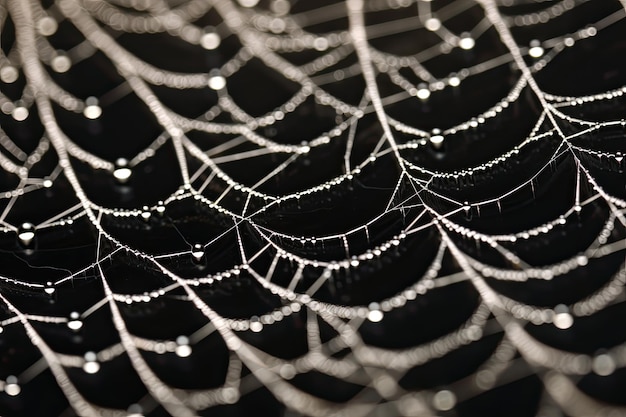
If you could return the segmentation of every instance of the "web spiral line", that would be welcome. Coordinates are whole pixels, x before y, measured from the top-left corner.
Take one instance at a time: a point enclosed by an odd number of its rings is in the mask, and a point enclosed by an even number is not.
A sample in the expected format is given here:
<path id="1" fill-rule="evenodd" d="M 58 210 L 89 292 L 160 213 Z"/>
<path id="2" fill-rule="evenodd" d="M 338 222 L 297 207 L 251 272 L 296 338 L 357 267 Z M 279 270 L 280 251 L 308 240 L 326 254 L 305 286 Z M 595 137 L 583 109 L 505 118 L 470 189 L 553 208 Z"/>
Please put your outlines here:
<path id="1" fill-rule="evenodd" d="M 155 415 L 196 416 L 231 410 L 236 416 L 256 401 L 294 415 L 332 416 L 421 415 L 490 415 L 490 404 L 502 415 L 625 415 L 619 396 L 621 372 L 626 365 L 626 340 L 606 325 L 621 318 L 626 280 L 626 200 L 624 177 L 624 69 L 612 57 L 620 52 L 626 7 L 624 1 L 384 0 L 309 3 L 283 0 L 114 0 L 0 1 L 1 42 L 0 59 L 0 305 L 1 410 L 6 415 L 122 416 Z M 530 405 L 515 411 L 492 396 L 518 390 Z M 29 401 L 45 388 L 56 398 L 43 406 Z"/>

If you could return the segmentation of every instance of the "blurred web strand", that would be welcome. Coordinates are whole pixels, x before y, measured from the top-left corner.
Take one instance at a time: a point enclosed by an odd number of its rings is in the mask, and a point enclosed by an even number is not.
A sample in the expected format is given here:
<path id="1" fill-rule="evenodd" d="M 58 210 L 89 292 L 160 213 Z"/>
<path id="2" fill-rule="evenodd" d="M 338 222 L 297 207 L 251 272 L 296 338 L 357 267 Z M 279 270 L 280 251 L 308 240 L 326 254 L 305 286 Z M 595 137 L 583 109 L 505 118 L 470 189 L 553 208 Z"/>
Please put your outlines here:
<path id="1" fill-rule="evenodd" d="M 253 0 L 186 1 L 171 8 L 167 2 L 58 0 L 47 10 L 37 1 L 1 0 L 0 22 L 14 22 L 16 45 L 0 54 L 0 78 L 7 87 L 23 76 L 26 85 L 17 101 L 0 89 L 0 110 L 20 124 L 37 112 L 46 132 L 33 152 L 6 132 L 0 132 L 0 168 L 18 179 L 17 186 L 1 191 L 0 198 L 7 201 L 0 218 L 0 233 L 15 235 L 27 247 L 43 229 L 67 228 L 84 216 L 97 234 L 95 262 L 54 282 L 34 283 L 30 277 L 8 276 L 0 269 L 0 299 L 9 313 L 0 328 L 20 325 L 49 368 L 73 411 L 80 416 L 146 414 L 160 405 L 172 415 L 189 416 L 213 406 L 235 403 L 261 385 L 288 408 L 305 415 L 433 415 L 453 409 L 456 404 L 507 383 L 505 374 L 541 377 L 547 396 L 537 413 L 554 405 L 571 415 L 626 415 L 626 408 L 592 398 L 575 385 L 576 377 L 594 374 L 605 376 L 626 365 L 626 344 L 620 344 L 594 355 L 554 348 L 534 338 L 525 326 L 551 323 L 561 331 L 570 328 L 578 317 L 590 316 L 623 300 L 626 277 L 624 262 L 605 284 L 569 306 L 540 307 L 526 304 L 495 291 L 488 281 L 552 280 L 626 249 L 626 236 L 610 237 L 618 225 L 626 226 L 626 200 L 606 190 L 584 158 L 596 158 L 616 172 L 624 171 L 623 153 L 573 141 L 602 129 L 624 126 L 624 120 L 588 120 L 566 114 L 570 108 L 598 102 L 618 103 L 626 86 L 582 97 L 549 95 L 535 79 L 562 51 L 624 21 L 626 0 L 620 0 L 612 14 L 577 30 L 523 46 L 514 39 L 514 28 L 551 23 L 588 1 L 526 2 L 483 0 L 456 0 L 438 8 L 432 1 L 351 0 L 292 15 L 288 0 L 271 0 L 267 11 Z M 344 187 L 378 169 L 378 161 L 390 158 L 399 171 L 386 206 L 366 222 L 339 232 L 302 236 L 275 230 L 261 220 L 272 210 Z M 110 161 L 83 148 L 63 131 L 51 103 L 94 120 L 132 90 L 159 122 L 162 133 L 131 159 Z M 468 318 L 454 330 L 417 346 L 390 349 L 368 344 L 364 335 L 371 326 L 381 326 L 393 319 L 391 314 L 432 291 L 470 281 L 481 299 Z M 437 234 L 438 249 L 422 275 L 392 296 L 355 306 L 325 301 L 320 296 L 338 275 L 374 264 L 425 230 Z M 574 201 L 559 216 L 514 233 L 488 234 L 458 221 L 459 215 L 502 207 L 503 200 L 531 189 L 562 157 L 575 161 Z M 199 244 L 178 233 L 190 250 L 152 254 L 124 243 L 102 220 L 122 217 L 150 218 L 185 200 L 194 200 L 216 215 L 233 221 L 222 233 Z M 534 128 L 514 147 L 482 164 L 453 171 L 433 169 L 414 157 L 420 152 L 441 152 L 464 131 L 484 129 L 518 101 L 527 86 L 542 106 Z M 152 205 L 126 209 L 99 206 L 90 199 L 72 165 L 72 158 L 123 181 L 171 141 L 182 181 L 178 190 Z M 413 125 L 390 116 L 391 105 L 422 102 L 471 78 L 513 63 L 516 82 L 507 95 L 464 122 L 427 130 L 426 115 L 415 116 Z M 233 57 L 207 73 L 175 73 L 146 62 L 127 51 L 111 27 L 120 32 L 161 33 L 212 51 L 231 35 L 243 45 Z M 228 373 L 222 386 L 201 391 L 171 386 L 151 368 L 142 351 L 188 357 L 201 340 L 216 332 L 229 349 Z M 207 320 L 192 336 L 179 336 L 174 340 L 151 340 L 131 334 L 119 304 L 151 303 L 168 295 L 192 304 Z M 516 251 L 515 242 L 538 239 L 571 222 L 583 209 L 601 203 L 608 207 L 608 217 L 590 245 L 578 253 L 549 265 L 535 266 Z M 82 367 L 86 373 L 97 373 L 101 365 L 124 354 L 149 394 L 126 409 L 105 408 L 88 401 L 68 375 L 67 368 Z M 466 180 L 516 159 L 519 153 L 549 139 L 559 141 L 547 161 L 503 193 L 474 201 L 458 201 L 451 190 L 437 189 L 435 180 Z M 497 332 L 505 333 L 497 347 L 476 371 L 446 388 L 415 391 L 398 382 L 415 367 L 446 355 Z M 41 316 L 17 309 L 7 288 L 21 288 L 50 295 L 93 268 L 106 296 L 75 317 Z M 300 88 L 286 102 L 260 116 L 249 115 L 229 92 L 231 80 L 254 58 Z M 84 356 L 63 354 L 50 348 L 31 322 L 79 329 L 92 313 L 107 308 L 121 342 Z M 221 315 L 202 298 L 202 289 L 237 279 L 245 273 L 282 304 L 260 315 L 238 318 Z M 50 72 L 63 73 L 99 50 L 111 61 L 124 81 L 106 100 L 78 98 L 55 82 Z M 305 158 L 342 141 L 340 175 L 290 193 L 270 193 L 262 187 Z M 61 174 L 70 183 L 76 200 L 38 224 L 13 224 L 10 218 L 21 196 L 53 186 Z M 291 360 L 264 351 L 245 338 L 302 312 L 306 317 L 307 353 Z M 107 279 L 106 262 L 121 251 L 159 272 L 168 284 L 140 295 L 117 293 Z M 317 136 L 286 144 L 271 138 L 264 128 L 279 125 L 311 100 L 336 114 L 335 125 Z M 230 234 L 236 235 L 238 263 L 204 277 L 186 278 L 168 261 L 192 257 L 199 261 Z M 167 108 L 152 88 L 157 85 L 180 90 L 209 88 L 219 99 L 195 120 Z M 493 29 L 508 52 L 439 77 L 428 68 L 435 59 L 473 49 L 487 39 Z M 299 387 L 292 378 L 314 371 L 360 386 L 346 403 L 336 403 Z M 371 41 L 415 29 L 426 30 L 439 37 L 436 44 L 407 57 L 375 49 Z M 228 165 L 269 156 L 279 156 L 250 183 L 237 182 Z M 59 24 L 72 24 L 86 39 L 66 53 L 55 49 L 51 40 Z M 7 376 L 1 385 L 6 395 L 16 396 L 45 368 L 32 366 L 16 376 Z M 366 84 L 355 105 L 330 93 L 331 86 L 356 77 Z M 501 262 L 490 266 L 457 243 L 463 238 L 495 251 Z M 382 133 L 363 159 L 361 127 L 373 115 Z M 481 6 L 485 15 L 473 26 L 458 34 L 448 22 Z M 388 236 L 371 239 L 370 232 L 400 212 L 403 223 Z M 307 27 L 347 18 L 348 28 L 323 34 L 308 32 Z M 373 13 L 404 9 L 408 18 L 366 24 Z M 44 179 L 33 173 L 41 160 L 52 152 L 59 161 Z M 537 4 L 541 12 L 515 16 L 501 13 L 516 4 Z M 196 131 L 216 136 L 221 141 L 206 150 L 189 133 Z M 315 50 L 318 56 L 297 66 L 284 54 Z M 197 22 L 210 11 L 223 19 L 213 28 L 201 28 Z M 245 203 L 239 212 L 225 203 L 233 195 L 243 195 Z M 346 255 L 327 260 L 327 249 L 340 247 Z M 243 236 L 251 230 L 262 243 L 257 249 Z M 386 79 L 400 91 L 387 95 L 380 84 Z M 336 332 L 329 340 L 322 340 L 320 323 Z M 280 265 L 285 261 L 295 266 L 285 277 Z M 265 256 L 272 260 L 267 269 L 256 263 Z M 221 194 L 212 195 L 211 185 L 221 184 Z M 453 259 L 452 268 L 440 271 L 447 258 Z M 577 127 L 571 135 L 562 125 Z M 366 241 L 363 249 L 351 242 Z M 345 59 L 355 53 L 355 64 Z M 298 244 L 310 250 L 298 252 Z"/>

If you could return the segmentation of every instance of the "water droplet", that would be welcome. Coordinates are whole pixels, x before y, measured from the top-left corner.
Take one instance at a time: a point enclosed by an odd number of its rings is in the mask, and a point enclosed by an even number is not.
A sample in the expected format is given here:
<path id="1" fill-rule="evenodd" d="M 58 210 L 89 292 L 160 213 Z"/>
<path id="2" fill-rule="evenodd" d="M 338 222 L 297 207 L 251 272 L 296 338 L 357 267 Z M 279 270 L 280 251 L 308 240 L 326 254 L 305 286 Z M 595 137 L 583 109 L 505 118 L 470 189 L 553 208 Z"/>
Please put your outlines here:
<path id="1" fill-rule="evenodd" d="M 212 89 L 217 91 L 223 89 L 226 85 L 226 80 L 223 76 L 218 73 L 213 73 L 210 77 L 208 81 L 208 87 Z"/>
<path id="2" fill-rule="evenodd" d="M 289 364 L 285 364 L 280 367 L 280 368 L 279 372 L 282 378 L 287 379 L 287 380 L 291 379 L 295 376 L 297 372 L 295 367 L 293 365 Z"/>
<path id="3" fill-rule="evenodd" d="M 250 320 L 250 324 L 249 326 L 250 330 L 257 333 L 262 331 L 263 327 L 263 325 L 260 321 L 259 317 L 255 316 L 252 316 Z"/>
<path id="4" fill-rule="evenodd" d="M 270 7 L 273 13 L 274 13 L 281 16 L 285 15 L 289 12 L 291 8 L 291 4 L 286 0 L 274 0 Z"/>
<path id="5" fill-rule="evenodd" d="M 21 392 L 21 388 L 18 384 L 18 382 L 17 377 L 11 375 L 6 378 L 6 382 L 4 388 L 4 390 L 8 396 L 16 396 Z"/>
<path id="6" fill-rule="evenodd" d="M 5 66 L 0 69 L 0 80 L 5 83 L 9 84 L 14 82 L 18 79 L 19 75 L 19 72 L 17 68 L 13 66 L 9 65 Z"/>
<path id="7" fill-rule="evenodd" d="M 535 58 L 539 58 L 544 55 L 544 50 L 542 46 L 541 48 L 541 43 L 537 40 L 532 40 L 530 43 L 530 47 L 528 52 L 531 57 Z"/>
<path id="8" fill-rule="evenodd" d="M 573 324 L 574 320 L 572 316 L 569 312 L 569 310 L 567 306 L 563 304 L 558 304 L 554 309 L 555 314 L 553 318 L 553 323 L 557 328 L 562 329 L 566 329 L 570 328 Z"/>
<path id="9" fill-rule="evenodd" d="M 83 323 L 80 319 L 79 321 L 80 315 L 78 312 L 72 312 L 70 315 L 70 319 L 67 324 L 68 328 L 72 330 L 77 331 L 81 329 L 83 325 Z"/>
<path id="10" fill-rule="evenodd" d="M 57 21 L 53 18 L 49 16 L 42 17 L 37 23 L 37 30 L 41 35 L 46 36 L 50 36 L 54 34 L 58 29 L 58 25 Z"/>
<path id="11" fill-rule="evenodd" d="M 457 76 L 455 75 L 451 75 L 448 80 L 448 84 L 451 86 L 455 87 L 460 85 L 461 81 L 461 79 Z"/>
<path id="12" fill-rule="evenodd" d="M 456 404 L 456 397 L 454 393 L 448 390 L 442 390 L 438 392 L 433 396 L 433 406 L 437 409 L 442 411 L 446 411 L 452 409 Z"/>
<path id="13" fill-rule="evenodd" d="M 35 226 L 30 223 L 23 223 L 20 227 L 18 231 L 18 238 L 23 246 L 28 246 L 31 244 L 35 237 Z"/>
<path id="14" fill-rule="evenodd" d="M 71 60 L 64 51 L 57 51 L 57 55 L 52 59 L 50 65 L 53 70 L 58 73 L 65 73 L 71 68 L 72 64 Z"/>
<path id="15" fill-rule="evenodd" d="M 178 346 L 176 347 L 175 352 L 177 356 L 182 357 L 186 357 L 190 356 L 192 352 L 192 348 L 189 345 L 189 340 L 187 336 L 182 335 L 177 337 L 176 342 Z"/>
<path id="16" fill-rule="evenodd" d="M 607 376 L 612 374 L 615 370 L 616 366 L 615 362 L 611 356 L 607 354 L 600 354 L 593 359 L 592 366 L 593 372 L 601 376 Z"/>
<path id="17" fill-rule="evenodd" d="M 48 295 L 52 295 L 55 291 L 55 289 L 52 282 L 48 281 L 46 284 L 46 287 L 44 288 L 44 292 L 48 294 Z"/>
<path id="18" fill-rule="evenodd" d="M 463 33 L 460 38 L 458 43 L 459 47 L 465 50 L 469 50 L 473 48 L 475 45 L 475 41 L 471 36 L 469 33 Z"/>
<path id="19" fill-rule="evenodd" d="M 25 105 L 21 103 L 16 103 L 16 105 L 12 111 L 12 117 L 17 121 L 24 121 L 29 115 L 29 111 L 27 107 L 25 107 Z"/>
<path id="20" fill-rule="evenodd" d="M 113 174 L 114 178 L 120 183 L 126 183 L 132 175 L 132 170 L 128 166 L 128 162 L 125 158 L 120 158 L 116 160 L 115 167 Z"/>
<path id="21" fill-rule="evenodd" d="M 85 353 L 84 358 L 85 362 L 83 366 L 83 369 L 86 373 L 93 374 L 99 371 L 100 367 L 100 365 L 97 361 L 97 355 L 93 351 L 89 351 Z"/>
<path id="22" fill-rule="evenodd" d="M 191 253 L 193 257 L 196 262 L 200 262 L 203 258 L 205 254 L 204 247 L 202 244 L 195 244 L 192 249 Z"/>
<path id="23" fill-rule="evenodd" d="M 429 138 L 429 141 L 433 148 L 437 150 L 441 149 L 443 146 L 445 138 L 444 137 L 441 133 L 441 129 L 433 129 Z"/>
<path id="24" fill-rule="evenodd" d="M 436 31 L 440 29 L 441 27 L 441 22 L 439 19 L 431 17 L 424 22 L 424 26 L 427 30 L 432 31 Z"/>
<path id="25" fill-rule="evenodd" d="M 421 99 L 424 100 L 429 98 L 431 94 L 429 88 L 428 90 L 428 85 L 427 85 L 423 83 L 419 85 L 418 84 L 418 89 L 416 93 L 416 96 Z"/>
<path id="26" fill-rule="evenodd" d="M 380 305 L 377 303 L 370 303 L 368 307 L 369 311 L 370 310 L 367 317 L 369 321 L 376 323 L 381 321 L 382 320 L 384 315 L 382 311 L 380 311 Z"/>
<path id="27" fill-rule="evenodd" d="M 83 325 L 82 321 L 78 320 L 72 320 L 68 322 L 68 327 L 73 330 L 78 330 L 83 327 L 81 326 Z"/>
<path id="28" fill-rule="evenodd" d="M 88 97 L 85 101 L 86 106 L 83 112 L 84 116 L 89 119 L 96 119 L 100 117 L 102 113 L 102 110 L 98 103 L 98 99 L 95 97 Z"/>
<path id="29" fill-rule="evenodd" d="M 322 37 L 317 37 L 313 42 L 313 47 L 318 51 L 324 51 L 328 48 L 329 44 L 327 39 Z"/>
<path id="30" fill-rule="evenodd" d="M 192 348 L 190 346 L 186 345 L 180 345 L 182 346 L 177 346 L 175 350 L 176 355 L 180 357 L 186 357 L 190 356 L 192 352 Z"/>
<path id="31" fill-rule="evenodd" d="M 100 364 L 98 362 L 94 361 L 89 361 L 84 363 L 83 368 L 84 371 L 89 374 L 94 374 L 98 372 L 100 368 Z"/>
<path id="32" fill-rule="evenodd" d="M 218 48 L 221 42 L 221 39 L 218 33 L 215 32 L 215 28 L 211 27 L 204 28 L 205 32 L 200 39 L 200 44 L 204 49 L 211 50 Z"/>

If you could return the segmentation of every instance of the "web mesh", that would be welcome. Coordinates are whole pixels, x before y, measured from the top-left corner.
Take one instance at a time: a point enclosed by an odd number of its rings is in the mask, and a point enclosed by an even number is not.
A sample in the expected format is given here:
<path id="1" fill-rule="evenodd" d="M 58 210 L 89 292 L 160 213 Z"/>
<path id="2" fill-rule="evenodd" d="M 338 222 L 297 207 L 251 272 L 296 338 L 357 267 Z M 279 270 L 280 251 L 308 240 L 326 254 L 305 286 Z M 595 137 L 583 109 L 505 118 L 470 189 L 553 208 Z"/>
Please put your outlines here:
<path id="1" fill-rule="evenodd" d="M 622 416 L 626 345 L 623 331 L 626 233 L 624 173 L 624 1 L 421 0 L 323 1 L 193 0 L 60 0 L 52 2 L 0 0 L 2 51 L 0 55 L 0 326 L 0 412 L 4 415 L 156 416 L 242 415 L 383 416 L 394 415 Z"/>

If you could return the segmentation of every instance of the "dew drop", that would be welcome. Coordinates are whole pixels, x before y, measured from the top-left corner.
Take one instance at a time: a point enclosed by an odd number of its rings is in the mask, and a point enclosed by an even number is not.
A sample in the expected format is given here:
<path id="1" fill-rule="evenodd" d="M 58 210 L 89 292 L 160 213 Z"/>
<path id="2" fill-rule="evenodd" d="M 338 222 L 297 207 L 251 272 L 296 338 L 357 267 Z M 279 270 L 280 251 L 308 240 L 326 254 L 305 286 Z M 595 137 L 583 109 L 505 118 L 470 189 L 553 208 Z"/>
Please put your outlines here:
<path id="1" fill-rule="evenodd" d="M 424 22 L 424 26 L 427 30 L 432 31 L 436 31 L 440 29 L 441 27 L 441 22 L 439 19 L 435 18 L 429 18 Z"/>
<path id="2" fill-rule="evenodd" d="M 208 87 L 212 89 L 217 91 L 223 89 L 226 85 L 226 80 L 223 76 L 218 73 L 211 75 L 208 81 Z"/>
<path id="3" fill-rule="evenodd" d="M 472 49 L 475 45 L 475 40 L 471 37 L 469 33 L 463 33 L 460 38 L 458 44 L 461 49 L 468 50 Z"/>
<path id="4" fill-rule="evenodd" d="M 126 183 L 132 175 L 132 170 L 128 166 L 128 161 L 123 158 L 118 158 L 115 164 L 115 168 L 113 174 L 114 178 L 120 183 Z"/>
<path id="5" fill-rule="evenodd" d="M 433 400 L 433 406 L 437 409 L 442 411 L 446 411 L 452 409 L 456 404 L 456 397 L 454 393 L 448 390 L 441 390 L 434 395 Z"/>
<path id="6" fill-rule="evenodd" d="M 58 29 L 58 25 L 57 21 L 53 18 L 49 16 L 42 17 L 37 23 L 37 30 L 41 35 L 46 36 L 50 36 L 54 34 Z"/>
<path id="7" fill-rule="evenodd" d="M 4 387 L 4 390 L 8 396 L 16 396 L 21 392 L 21 388 L 18 383 L 17 377 L 11 375 L 6 378 L 6 383 Z"/>
<path id="8" fill-rule="evenodd" d="M 592 366 L 593 372 L 600 376 L 606 376 L 611 375 L 615 371 L 616 367 L 615 362 L 611 356 L 607 354 L 600 354 L 593 359 Z"/>
<path id="9" fill-rule="evenodd" d="M 84 116 L 89 119 L 96 119 L 100 117 L 102 113 L 102 109 L 99 105 L 98 99 L 95 97 L 88 97 L 85 101 L 86 106 L 83 112 Z"/>
<path id="10" fill-rule="evenodd" d="M 28 246 L 31 244 L 35 237 L 35 226 L 30 223 L 23 223 L 20 227 L 18 231 L 18 238 L 23 246 Z"/>
<path id="11" fill-rule="evenodd" d="M 5 66 L 0 69 L 0 80 L 5 83 L 9 84 L 14 82 L 18 79 L 19 75 L 19 72 L 17 68 L 13 66 L 9 65 Z"/>
<path id="12" fill-rule="evenodd" d="M 281 16 L 285 15 L 290 12 L 291 4 L 286 0 L 275 0 L 270 6 L 273 13 L 274 13 Z"/>
<path id="13" fill-rule="evenodd" d="M 456 87 L 460 85 L 461 81 L 461 79 L 455 74 L 451 74 L 448 79 L 448 84 L 451 86 Z"/>
<path id="14" fill-rule="evenodd" d="M 48 281 L 45 286 L 44 291 L 46 294 L 50 295 L 54 294 L 56 290 L 55 289 L 52 282 Z"/>
<path id="15" fill-rule="evenodd" d="M 422 83 L 423 84 L 418 85 L 418 90 L 417 88 L 416 96 L 422 100 L 425 100 L 429 98 L 431 94 L 429 89 L 427 85 Z"/>
<path id="16" fill-rule="evenodd" d="M 280 368 L 279 372 L 282 378 L 289 380 L 296 376 L 296 369 L 293 365 L 289 364 L 285 364 L 280 367 Z"/>
<path id="17" fill-rule="evenodd" d="M 90 374 L 94 374 L 98 372 L 100 368 L 100 364 L 99 363 L 94 361 L 95 362 L 85 362 L 83 366 L 83 370 L 87 373 Z"/>
<path id="18" fill-rule="evenodd" d="M 434 135 L 429 138 L 430 143 L 432 144 L 435 149 L 440 149 L 442 146 L 444 141 L 444 137 L 441 135 Z"/>
<path id="19" fill-rule="evenodd" d="M 538 40 L 532 40 L 530 43 L 530 47 L 528 52 L 531 57 L 535 58 L 539 58 L 544 55 L 544 50 L 541 44 Z"/>
<path id="20" fill-rule="evenodd" d="M 257 332 L 255 333 L 261 332 L 263 328 L 263 324 L 260 322 L 259 317 L 255 316 L 254 316 L 250 318 L 250 323 L 249 327 L 252 332 Z"/>
<path id="21" fill-rule="evenodd" d="M 189 340 L 187 336 L 182 335 L 177 337 L 176 342 L 177 346 L 175 350 L 176 355 L 180 357 L 187 357 L 191 355 L 192 351 L 191 345 L 190 347 L 189 344 Z"/>
<path id="22" fill-rule="evenodd" d="M 67 324 L 68 328 L 72 330 L 77 331 L 81 329 L 83 325 L 83 321 L 79 320 L 80 314 L 77 312 L 72 312 L 70 315 L 70 319 Z"/>
<path id="23" fill-rule="evenodd" d="M 20 103 L 21 104 L 16 104 L 16 105 L 12 111 L 12 116 L 14 120 L 19 121 L 23 121 L 29 116 L 29 112 L 28 108 L 24 105 Z"/>
<path id="24" fill-rule="evenodd" d="M 149 220 L 151 216 L 151 212 L 149 211 L 149 207 L 145 206 L 144 205 L 142 210 L 143 210 L 141 214 L 142 219 L 147 221 L 148 220 Z"/>
<path id="25" fill-rule="evenodd" d="M 57 51 L 57 55 L 52 59 L 50 65 L 54 72 L 61 73 L 65 73 L 71 68 L 72 64 L 71 59 L 66 55 L 64 51 Z"/>
<path id="26" fill-rule="evenodd" d="M 573 317 L 569 312 L 569 310 L 567 306 L 563 304 L 558 304 L 554 309 L 555 314 L 553 318 L 553 324 L 558 328 L 564 330 L 569 328 L 573 325 L 573 321 L 574 321 Z"/>
<path id="27" fill-rule="evenodd" d="M 205 254 L 204 247 L 202 244 L 195 244 L 193 247 L 191 252 L 192 256 L 196 262 L 200 262 L 203 258 Z"/>
<path id="28" fill-rule="evenodd" d="M 200 39 L 200 44 L 204 49 L 211 50 L 218 48 L 221 42 L 221 39 L 218 33 L 216 33 L 214 27 L 205 27 L 205 32 Z"/>
<path id="29" fill-rule="evenodd" d="M 381 321 L 382 320 L 384 315 L 382 311 L 380 309 L 380 305 L 377 303 L 370 303 L 368 307 L 369 311 L 370 310 L 367 317 L 369 321 L 376 323 Z"/>

